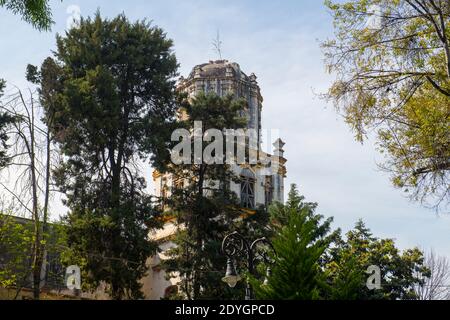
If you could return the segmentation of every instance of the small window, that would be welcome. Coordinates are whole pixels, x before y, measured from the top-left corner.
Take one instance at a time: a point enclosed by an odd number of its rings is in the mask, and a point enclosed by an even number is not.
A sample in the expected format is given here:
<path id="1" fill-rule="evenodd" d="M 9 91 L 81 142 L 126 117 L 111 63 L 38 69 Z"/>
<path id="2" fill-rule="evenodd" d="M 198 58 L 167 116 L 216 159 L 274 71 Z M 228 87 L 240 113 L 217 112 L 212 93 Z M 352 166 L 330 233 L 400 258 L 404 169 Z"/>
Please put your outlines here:
<path id="1" fill-rule="evenodd" d="M 252 209 L 256 208 L 255 207 L 255 184 L 256 180 L 254 175 L 252 171 L 248 169 L 244 169 L 241 174 L 241 206 L 245 208 Z"/>
<path id="2" fill-rule="evenodd" d="M 272 204 L 273 200 L 273 177 L 271 176 L 266 176 L 265 181 L 265 204 L 266 208 L 270 206 Z"/>

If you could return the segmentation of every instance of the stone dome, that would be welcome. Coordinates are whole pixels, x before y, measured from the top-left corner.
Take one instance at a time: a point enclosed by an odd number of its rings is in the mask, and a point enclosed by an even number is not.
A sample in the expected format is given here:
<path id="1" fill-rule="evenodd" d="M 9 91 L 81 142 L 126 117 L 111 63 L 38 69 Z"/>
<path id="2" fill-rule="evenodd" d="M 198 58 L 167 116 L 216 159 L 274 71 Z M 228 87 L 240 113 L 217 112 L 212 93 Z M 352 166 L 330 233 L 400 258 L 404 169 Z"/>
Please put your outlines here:
<path id="1" fill-rule="evenodd" d="M 225 60 L 218 60 L 214 61 L 211 61 L 208 63 L 201 64 L 194 67 L 189 76 L 188 79 L 199 78 L 230 78 L 230 77 L 246 81 L 251 81 L 251 78 L 241 71 L 239 64 Z"/>

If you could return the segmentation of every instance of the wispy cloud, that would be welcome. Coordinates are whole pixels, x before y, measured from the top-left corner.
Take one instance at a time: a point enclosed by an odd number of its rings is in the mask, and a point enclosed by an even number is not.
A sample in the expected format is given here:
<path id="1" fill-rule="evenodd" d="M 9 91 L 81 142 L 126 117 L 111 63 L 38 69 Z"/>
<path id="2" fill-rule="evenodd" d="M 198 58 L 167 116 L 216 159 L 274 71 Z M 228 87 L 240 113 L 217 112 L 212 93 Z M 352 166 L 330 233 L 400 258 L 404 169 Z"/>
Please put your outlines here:
<path id="1" fill-rule="evenodd" d="M 320 212 L 328 216 L 335 216 L 335 225 L 348 230 L 358 218 L 363 218 L 376 235 L 395 238 L 402 247 L 418 245 L 426 249 L 432 247 L 442 254 L 450 254 L 450 244 L 447 239 L 450 232 L 450 218 L 436 216 L 431 212 L 407 200 L 401 192 L 391 187 L 389 177 L 377 170 L 376 161 L 379 157 L 371 140 L 362 146 L 354 141 L 352 134 L 332 107 L 318 98 L 317 93 L 325 91 L 333 78 L 325 73 L 318 40 L 323 40 L 332 35 L 332 25 L 328 14 L 320 1 L 303 0 L 279 1 L 258 1 L 154 0 L 114 1 L 108 0 L 62 2 L 53 0 L 52 5 L 56 22 L 53 33 L 40 33 L 23 23 L 16 17 L 0 9 L 0 75 L 16 85 L 25 85 L 24 72 L 27 63 L 39 64 L 54 47 L 55 32 L 64 33 L 67 17 L 66 8 L 73 4 L 80 6 L 83 15 L 92 15 L 99 7 L 103 15 L 111 17 L 123 12 L 132 20 L 147 18 L 166 30 L 169 37 L 174 39 L 176 53 L 181 65 L 180 73 L 185 76 L 194 65 L 217 58 L 211 44 L 219 28 L 223 45 L 224 58 L 238 62 L 246 73 L 256 72 L 264 97 L 263 126 L 268 129 L 280 129 L 282 137 L 287 143 L 288 172 L 287 187 L 291 183 L 298 183 L 309 201 L 319 201 Z M 146 176 L 151 177 L 148 169 Z"/>

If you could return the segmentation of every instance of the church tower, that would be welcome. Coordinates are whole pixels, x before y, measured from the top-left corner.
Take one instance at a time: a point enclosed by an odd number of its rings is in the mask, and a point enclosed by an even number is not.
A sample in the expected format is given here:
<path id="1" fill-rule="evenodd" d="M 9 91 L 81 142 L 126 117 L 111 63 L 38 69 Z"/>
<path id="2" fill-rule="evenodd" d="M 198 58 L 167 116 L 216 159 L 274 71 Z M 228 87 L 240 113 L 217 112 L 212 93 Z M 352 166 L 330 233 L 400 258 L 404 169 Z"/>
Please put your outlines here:
<path id="1" fill-rule="evenodd" d="M 261 151 L 262 136 L 261 127 L 263 100 L 256 76 L 253 72 L 249 76 L 242 71 L 238 63 L 221 60 L 217 60 L 195 66 L 187 78 L 181 77 L 177 90 L 187 93 L 189 97 L 194 97 L 199 93 L 214 93 L 220 96 L 233 95 L 236 99 L 243 98 L 247 103 L 246 109 L 242 115 L 247 118 L 247 128 L 256 133 L 256 142 L 250 152 L 255 154 L 259 160 L 257 164 L 245 166 L 235 166 L 234 170 L 236 175 L 241 177 L 241 185 L 232 183 L 231 187 L 240 198 L 243 207 L 249 209 L 255 209 L 261 206 L 267 207 L 272 201 L 284 202 L 284 180 L 286 173 L 283 147 L 284 143 L 279 138 L 276 143 L 273 155 Z"/>
<path id="2" fill-rule="evenodd" d="M 241 69 L 239 64 L 230 62 L 226 60 L 219 60 L 195 66 L 187 78 L 181 77 L 177 89 L 185 93 L 192 99 L 201 92 L 208 93 L 214 93 L 220 96 L 233 95 L 236 99 L 243 98 L 247 103 L 243 116 L 247 118 L 247 128 L 256 134 L 256 142 L 249 145 L 249 152 L 257 155 L 257 162 L 243 165 L 231 165 L 234 172 L 240 182 L 231 182 L 230 189 L 235 192 L 241 202 L 243 216 L 255 213 L 257 208 L 263 207 L 267 208 L 273 202 L 284 202 L 284 181 L 287 173 L 285 165 L 287 161 L 284 157 L 284 142 L 278 138 L 273 144 L 274 148 L 272 154 L 261 151 L 262 133 L 261 124 L 263 99 L 256 75 L 252 73 L 248 77 Z M 171 277 L 170 281 L 165 278 L 164 271 L 159 268 L 161 261 L 165 259 L 164 252 L 176 245 L 169 240 L 179 228 L 172 221 L 167 221 L 163 229 L 149 236 L 160 243 L 161 252 L 150 259 L 149 264 L 151 268 L 148 276 L 143 280 L 144 292 L 149 292 L 147 299 L 157 299 L 164 298 L 167 293 L 175 290 L 179 279 Z M 171 197 L 169 192 L 174 182 L 170 175 L 163 175 L 155 171 L 153 177 L 155 184 L 155 196 L 160 198 Z"/>

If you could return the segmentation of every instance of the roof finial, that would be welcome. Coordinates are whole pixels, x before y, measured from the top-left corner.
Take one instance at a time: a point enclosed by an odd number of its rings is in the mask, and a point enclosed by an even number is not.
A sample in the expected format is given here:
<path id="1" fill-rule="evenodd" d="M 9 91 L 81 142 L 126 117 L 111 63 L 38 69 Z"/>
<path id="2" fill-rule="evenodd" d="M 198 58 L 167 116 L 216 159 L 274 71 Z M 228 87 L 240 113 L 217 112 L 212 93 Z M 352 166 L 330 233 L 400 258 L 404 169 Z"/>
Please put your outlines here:
<path id="1" fill-rule="evenodd" d="M 220 39 L 220 32 L 218 28 L 217 31 L 216 38 L 212 41 L 213 49 L 218 55 L 220 60 L 222 60 L 222 42 Z"/>

